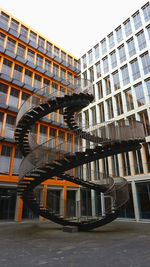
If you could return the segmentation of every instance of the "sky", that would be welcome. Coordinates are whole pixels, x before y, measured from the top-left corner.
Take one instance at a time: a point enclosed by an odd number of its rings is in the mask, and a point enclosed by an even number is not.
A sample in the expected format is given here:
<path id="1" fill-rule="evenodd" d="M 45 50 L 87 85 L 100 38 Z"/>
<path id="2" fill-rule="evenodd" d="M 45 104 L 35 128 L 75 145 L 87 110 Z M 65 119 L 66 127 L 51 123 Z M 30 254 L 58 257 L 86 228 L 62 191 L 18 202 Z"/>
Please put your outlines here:
<path id="1" fill-rule="evenodd" d="M 86 52 L 118 26 L 137 10 L 147 2 L 146 0 L 74 0 L 25 0 L 0 0 L 0 7 L 13 15 L 18 19 L 28 25 L 36 31 L 61 47 L 78 58 L 82 56 Z"/>

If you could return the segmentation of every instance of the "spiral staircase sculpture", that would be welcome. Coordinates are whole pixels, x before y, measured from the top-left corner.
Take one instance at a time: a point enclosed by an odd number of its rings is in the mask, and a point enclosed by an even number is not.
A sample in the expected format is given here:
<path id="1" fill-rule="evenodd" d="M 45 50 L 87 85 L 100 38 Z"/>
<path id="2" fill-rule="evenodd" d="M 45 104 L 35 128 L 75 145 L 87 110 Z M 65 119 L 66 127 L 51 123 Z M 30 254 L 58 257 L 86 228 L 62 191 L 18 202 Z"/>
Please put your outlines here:
<path id="1" fill-rule="evenodd" d="M 68 86 L 65 93 L 58 96 L 58 92 L 50 93 L 47 87 L 34 92 L 32 96 L 24 102 L 19 111 L 17 118 L 17 124 L 15 134 L 16 141 L 24 157 L 20 166 L 19 172 L 18 195 L 22 197 L 24 202 L 32 209 L 34 213 L 64 226 L 77 226 L 80 231 L 90 230 L 108 223 L 116 219 L 120 211 L 126 204 L 129 198 L 127 181 L 124 178 L 107 176 L 101 173 L 98 174 L 99 180 L 94 180 L 95 173 L 91 182 L 84 179 L 70 175 L 68 171 L 84 164 L 110 156 L 120 153 L 140 149 L 141 145 L 140 143 L 144 141 L 144 131 L 142 123 L 135 121 L 131 126 L 125 121 L 123 127 L 116 122 L 86 127 L 78 122 L 78 112 L 90 104 L 94 100 L 92 83 L 81 79 L 74 85 Z M 96 216 L 90 216 L 88 219 L 81 215 L 76 218 L 70 218 L 63 214 L 59 214 L 50 208 L 41 206 L 36 199 L 34 191 L 36 187 L 48 179 L 54 179 L 54 177 L 75 183 L 85 188 L 92 189 L 103 195 L 103 199 L 105 203 L 105 212 Z M 63 109 L 64 118 L 69 130 L 74 133 L 77 138 L 82 138 L 90 142 L 89 148 L 79 146 L 73 151 L 69 151 L 68 144 L 63 141 L 61 142 L 56 136 L 57 142 L 54 146 L 54 139 L 51 139 L 39 145 L 36 141 L 36 135 L 31 131 L 36 122 L 48 114 Z M 38 97 L 38 104 L 32 104 L 36 101 L 32 101 Z"/>

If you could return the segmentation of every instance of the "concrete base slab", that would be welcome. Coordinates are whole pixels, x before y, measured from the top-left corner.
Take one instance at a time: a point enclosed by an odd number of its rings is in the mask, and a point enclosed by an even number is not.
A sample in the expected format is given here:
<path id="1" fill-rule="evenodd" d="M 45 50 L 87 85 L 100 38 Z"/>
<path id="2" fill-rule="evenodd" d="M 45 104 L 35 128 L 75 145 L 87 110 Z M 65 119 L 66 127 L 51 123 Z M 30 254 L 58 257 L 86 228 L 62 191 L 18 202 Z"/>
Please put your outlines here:
<path id="1" fill-rule="evenodd" d="M 78 227 L 68 226 L 64 226 L 63 228 L 63 232 L 67 232 L 71 233 L 78 232 Z"/>

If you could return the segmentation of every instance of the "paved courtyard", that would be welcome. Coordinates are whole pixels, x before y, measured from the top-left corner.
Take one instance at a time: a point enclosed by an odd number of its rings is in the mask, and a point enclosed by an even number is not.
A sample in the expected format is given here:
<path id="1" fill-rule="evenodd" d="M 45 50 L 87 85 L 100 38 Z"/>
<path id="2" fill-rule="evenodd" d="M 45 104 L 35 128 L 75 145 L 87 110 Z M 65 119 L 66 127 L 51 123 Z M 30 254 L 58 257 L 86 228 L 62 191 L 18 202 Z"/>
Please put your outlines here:
<path id="1" fill-rule="evenodd" d="M 42 223 L 38 221 L 29 222 L 25 222 L 21 224 L 11 223 L 0 223 L 0 267 L 34 267 L 38 266 L 75 267 L 101 266 L 106 267 L 150 267 L 150 223 L 121 222 L 117 221 L 96 230 L 89 232 L 79 232 L 71 233 L 63 232 L 61 226 L 47 222 Z"/>

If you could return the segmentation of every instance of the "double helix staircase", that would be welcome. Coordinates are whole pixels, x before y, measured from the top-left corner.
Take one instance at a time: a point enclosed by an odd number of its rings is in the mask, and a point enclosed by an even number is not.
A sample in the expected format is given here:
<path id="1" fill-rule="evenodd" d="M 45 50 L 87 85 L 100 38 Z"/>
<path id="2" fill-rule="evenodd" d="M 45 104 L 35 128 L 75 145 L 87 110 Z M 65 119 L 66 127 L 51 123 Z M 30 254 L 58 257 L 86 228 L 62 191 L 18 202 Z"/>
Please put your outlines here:
<path id="1" fill-rule="evenodd" d="M 91 173 L 92 178 L 89 182 L 86 177 L 74 176 L 70 175 L 70 170 L 94 161 L 121 153 L 140 149 L 141 145 L 140 143 L 144 142 L 144 131 L 142 123 L 137 121 L 130 125 L 125 120 L 122 126 L 116 121 L 106 123 L 98 125 L 85 127 L 78 120 L 78 113 L 87 106 L 94 100 L 91 82 L 80 79 L 72 88 L 67 88 L 65 93 L 58 96 L 57 93 L 51 94 L 48 87 L 35 91 L 32 96 L 27 99 L 20 108 L 17 118 L 17 122 L 15 134 L 15 139 L 24 157 L 20 166 L 19 173 L 18 194 L 28 206 L 32 209 L 34 213 L 62 225 L 77 226 L 80 231 L 86 231 L 106 224 L 114 220 L 118 215 L 121 209 L 124 208 L 129 198 L 127 181 L 122 177 L 117 177 L 107 176 L 101 173 Z M 101 198 L 102 211 L 101 214 L 90 216 L 81 216 L 81 212 L 74 218 L 67 216 L 66 212 L 59 212 L 49 207 L 45 207 L 39 203 L 35 195 L 35 189 L 42 183 L 49 179 L 55 179 L 56 176 L 58 179 L 72 182 L 84 188 L 95 191 Z M 78 146 L 70 151 L 70 144 L 61 139 L 57 136 L 46 141 L 41 144 L 38 143 L 36 134 L 33 131 L 35 123 L 50 113 L 56 112 L 58 110 L 63 110 L 64 120 L 69 130 L 79 139 L 84 139 L 90 141 L 90 147 L 86 147 Z M 78 206 L 78 212 L 81 209 L 79 201 Z M 32 99 L 36 99 L 36 105 L 35 103 Z M 51 120 L 51 124 L 55 123 Z"/>

